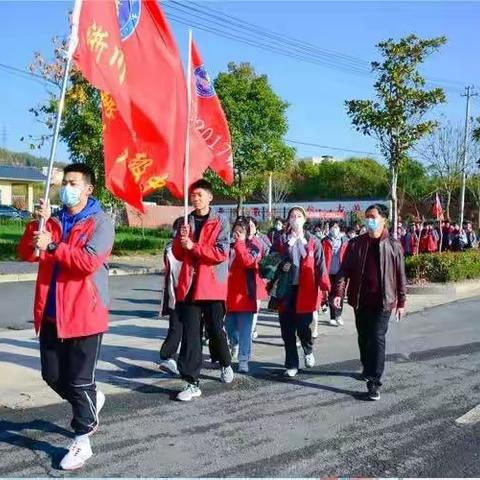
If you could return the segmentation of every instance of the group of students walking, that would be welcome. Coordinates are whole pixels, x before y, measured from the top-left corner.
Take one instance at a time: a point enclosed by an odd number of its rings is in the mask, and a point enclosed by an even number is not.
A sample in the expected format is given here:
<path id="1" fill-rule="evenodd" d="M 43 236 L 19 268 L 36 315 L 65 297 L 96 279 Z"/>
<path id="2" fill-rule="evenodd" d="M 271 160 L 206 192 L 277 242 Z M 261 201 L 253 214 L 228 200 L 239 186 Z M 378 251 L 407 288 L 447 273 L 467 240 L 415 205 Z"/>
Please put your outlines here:
<path id="1" fill-rule="evenodd" d="M 180 218 L 175 224 L 175 235 L 165 254 L 165 280 L 163 313 L 169 315 L 169 331 L 160 351 L 162 368 L 180 375 L 186 386 L 177 396 L 178 400 L 188 401 L 201 396 L 199 378 L 203 362 L 203 329 L 208 335 L 211 361 L 218 364 L 223 382 L 230 383 L 235 379 L 231 361 L 238 358 L 238 372 L 248 373 L 257 314 L 261 301 L 270 299 L 269 306 L 277 310 L 285 352 L 285 376 L 295 377 L 301 367 L 297 344 L 299 338 L 306 368 L 314 367 L 315 314 L 322 302 L 323 293 L 327 291 L 333 320 L 339 324 L 345 294 L 354 310 L 361 360 L 368 398 L 378 401 L 385 360 L 385 337 L 390 319 L 395 315 L 400 319 L 404 314 L 406 283 L 401 243 L 390 237 L 386 225 L 388 210 L 384 205 L 374 204 L 366 210 L 365 233 L 346 242 L 339 233 L 338 225 L 333 224 L 328 238 L 323 240 L 305 229 L 306 213 L 302 207 L 294 207 L 289 211 L 285 226 L 272 231 L 268 239 L 259 233 L 252 218 L 239 217 L 231 228 L 227 220 L 210 208 L 213 197 L 211 185 L 201 179 L 190 186 L 190 199 L 193 209 L 186 223 Z M 80 468 L 93 455 L 89 439 L 98 429 L 100 413 L 106 398 L 96 387 L 95 372 L 103 334 L 107 329 L 108 304 L 108 271 L 107 260 L 113 245 L 114 229 L 111 221 L 92 196 L 96 176 L 86 164 L 71 164 L 65 168 L 61 196 L 64 208 L 53 217 L 47 205 L 42 204 L 36 215 L 45 220 L 45 229 L 40 232 L 37 220 L 28 224 L 19 245 L 19 256 L 28 261 L 40 261 L 34 308 L 35 330 L 39 333 L 42 375 L 47 384 L 72 405 L 72 427 L 76 436 L 60 465 L 65 471 Z M 179 347 L 178 362 L 174 358 Z"/>

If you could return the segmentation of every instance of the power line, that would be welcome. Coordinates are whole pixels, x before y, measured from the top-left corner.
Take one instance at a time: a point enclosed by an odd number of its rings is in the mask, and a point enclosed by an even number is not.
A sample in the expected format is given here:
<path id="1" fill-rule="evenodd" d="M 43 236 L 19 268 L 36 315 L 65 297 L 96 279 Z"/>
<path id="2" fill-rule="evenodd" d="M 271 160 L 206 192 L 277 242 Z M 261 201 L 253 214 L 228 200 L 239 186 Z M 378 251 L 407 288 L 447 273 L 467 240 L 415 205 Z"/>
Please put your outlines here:
<path id="1" fill-rule="evenodd" d="M 17 68 L 6 64 L 0 63 L 0 68 L 18 77 L 23 78 L 34 80 L 38 82 L 39 80 L 43 83 L 49 83 L 57 86 L 57 84 L 53 81 L 44 76 L 28 71 Z"/>
<path id="2" fill-rule="evenodd" d="M 292 144 L 296 144 L 304 146 L 309 146 L 317 148 L 321 148 L 326 149 L 335 150 L 353 153 L 368 154 L 366 155 L 378 156 L 378 153 L 349 149 L 342 148 L 338 147 L 334 147 L 330 146 L 317 144 L 315 143 L 298 141 L 298 140 L 285 139 L 285 141 Z"/>

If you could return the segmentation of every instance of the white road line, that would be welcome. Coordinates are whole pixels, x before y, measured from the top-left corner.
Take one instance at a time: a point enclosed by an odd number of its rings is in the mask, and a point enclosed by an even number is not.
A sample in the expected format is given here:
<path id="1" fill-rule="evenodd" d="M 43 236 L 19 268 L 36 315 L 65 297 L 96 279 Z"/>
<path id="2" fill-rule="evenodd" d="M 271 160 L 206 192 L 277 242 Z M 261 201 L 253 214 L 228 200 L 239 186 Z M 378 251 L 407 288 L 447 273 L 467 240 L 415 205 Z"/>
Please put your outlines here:
<path id="1" fill-rule="evenodd" d="M 480 422 L 480 405 L 478 405 L 465 414 L 457 419 L 456 418 L 456 423 L 461 424 L 474 424 Z"/>

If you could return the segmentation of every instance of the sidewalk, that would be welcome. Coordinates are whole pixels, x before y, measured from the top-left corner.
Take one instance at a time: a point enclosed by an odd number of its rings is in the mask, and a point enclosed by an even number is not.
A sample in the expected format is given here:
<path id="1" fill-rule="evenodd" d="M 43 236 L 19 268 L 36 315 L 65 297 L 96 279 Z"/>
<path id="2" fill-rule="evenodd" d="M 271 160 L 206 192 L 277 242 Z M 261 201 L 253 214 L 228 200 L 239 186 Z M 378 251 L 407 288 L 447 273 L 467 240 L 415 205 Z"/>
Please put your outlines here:
<path id="1" fill-rule="evenodd" d="M 180 390 L 183 384 L 180 379 L 174 379 L 159 372 L 158 368 L 159 348 L 166 335 L 168 324 L 166 319 L 132 318 L 112 323 L 109 331 L 104 337 L 97 373 L 97 380 L 101 389 L 108 395 L 122 392 L 144 390 L 150 388 L 165 387 L 173 391 Z M 15 408 L 27 408 L 57 403 L 61 402 L 60 398 L 49 389 L 41 379 L 38 346 L 38 340 L 32 330 L 8 331 L 0 331 L 0 407 Z M 359 357 L 352 309 L 347 307 L 344 314 L 345 326 L 341 328 L 327 326 L 328 316 L 320 316 L 319 336 L 315 345 L 315 353 L 318 365 L 332 364 Z M 258 322 L 259 337 L 254 343 L 252 365 L 252 373 L 269 371 L 280 372 L 283 364 L 284 354 L 277 314 L 263 311 Z M 407 304 L 409 314 L 464 298 L 479 295 L 478 291 L 472 290 L 455 299 L 449 299 L 444 295 L 410 295 Z M 393 323 L 390 328 L 388 344 L 390 352 L 401 351 L 402 333 L 408 328 L 409 318 L 399 324 Z M 203 381 L 219 381 L 219 371 L 205 369 L 201 371 L 204 376 Z M 422 319 L 421 315 L 414 318 L 417 322 Z M 208 358 L 208 349 L 204 348 L 204 353 Z"/>
<path id="2" fill-rule="evenodd" d="M 112 276 L 154 274 L 163 272 L 163 255 L 150 255 L 148 256 L 116 257 L 116 256 L 111 257 L 109 264 L 110 270 L 109 275 Z M 22 281 L 32 281 L 36 280 L 38 264 L 36 263 L 13 261 L 0 261 L 0 283 L 6 283 Z"/>

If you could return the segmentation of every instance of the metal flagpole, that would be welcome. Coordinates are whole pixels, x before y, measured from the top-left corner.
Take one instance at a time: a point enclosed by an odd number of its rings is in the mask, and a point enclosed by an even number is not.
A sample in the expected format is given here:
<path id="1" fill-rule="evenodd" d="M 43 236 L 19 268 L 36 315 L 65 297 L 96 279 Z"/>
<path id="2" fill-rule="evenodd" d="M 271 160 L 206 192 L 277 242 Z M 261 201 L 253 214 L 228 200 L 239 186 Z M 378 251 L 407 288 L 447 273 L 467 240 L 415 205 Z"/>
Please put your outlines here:
<path id="1" fill-rule="evenodd" d="M 190 154 L 190 138 L 191 106 L 192 90 L 191 92 L 192 76 L 192 30 L 189 29 L 188 63 L 187 72 L 187 100 L 188 104 L 187 109 L 187 130 L 186 134 L 184 174 L 184 224 L 188 225 L 189 192 L 189 176 Z"/>
<path id="2" fill-rule="evenodd" d="M 50 152 L 46 186 L 43 199 L 44 205 L 45 207 L 48 203 L 53 172 L 54 161 L 59 137 L 59 133 L 64 105 L 66 91 L 73 54 L 78 44 L 78 31 L 82 0 L 75 0 L 74 9 L 72 15 L 72 23 L 68 49 L 64 74 L 62 81 L 61 90 L 57 111 L 57 114 L 55 122 L 53 138 Z M 42 216 L 39 223 L 39 231 L 42 232 L 45 226 L 45 220 Z M 37 247 L 35 253 L 38 258 L 40 253 Z"/>

